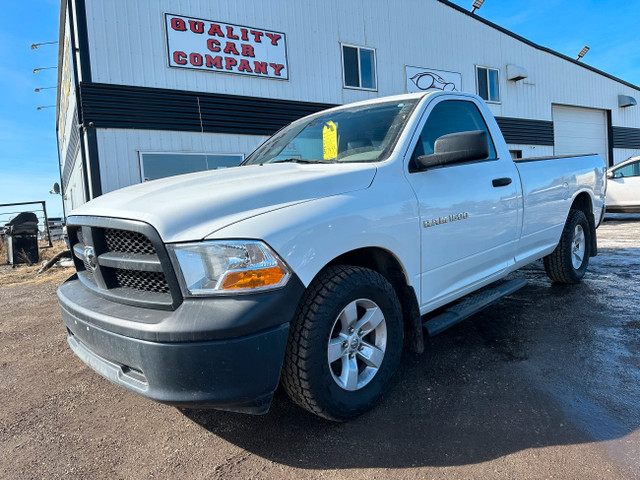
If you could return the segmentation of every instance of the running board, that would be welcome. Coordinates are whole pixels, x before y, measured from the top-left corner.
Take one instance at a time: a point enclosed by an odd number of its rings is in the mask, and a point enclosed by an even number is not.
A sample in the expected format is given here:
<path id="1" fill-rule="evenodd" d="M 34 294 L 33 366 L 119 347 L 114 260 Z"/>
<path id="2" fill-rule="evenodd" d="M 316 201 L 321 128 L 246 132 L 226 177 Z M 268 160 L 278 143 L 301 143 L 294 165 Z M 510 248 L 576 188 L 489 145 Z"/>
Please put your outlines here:
<path id="1" fill-rule="evenodd" d="M 504 297 L 513 293 L 526 285 L 528 280 L 519 278 L 501 282 L 491 289 L 484 290 L 479 293 L 473 294 L 467 297 L 462 301 L 450 307 L 443 313 L 424 322 L 423 326 L 427 331 L 430 337 L 436 335 L 476 313 Z"/>

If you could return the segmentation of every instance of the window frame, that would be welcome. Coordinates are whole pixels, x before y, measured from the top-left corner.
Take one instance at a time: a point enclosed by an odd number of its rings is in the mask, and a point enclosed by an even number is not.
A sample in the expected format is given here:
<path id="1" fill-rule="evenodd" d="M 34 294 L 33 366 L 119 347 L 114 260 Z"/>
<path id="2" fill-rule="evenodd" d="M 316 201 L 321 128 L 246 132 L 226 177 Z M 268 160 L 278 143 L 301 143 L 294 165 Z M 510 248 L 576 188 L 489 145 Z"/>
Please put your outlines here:
<path id="1" fill-rule="evenodd" d="M 636 160 L 617 167 L 612 170 L 613 176 L 614 179 L 623 178 L 640 178 L 640 160 Z M 632 165 L 632 170 L 637 171 L 639 174 L 633 174 L 629 176 L 618 176 L 617 173 L 624 168 L 628 167 Z"/>
<path id="2" fill-rule="evenodd" d="M 489 76 L 489 71 L 492 70 L 497 72 L 498 99 L 497 101 L 483 98 L 484 101 L 489 104 L 502 104 L 502 97 L 501 95 L 502 91 L 500 83 L 500 69 L 498 68 L 475 64 L 475 74 L 476 94 L 482 98 L 482 97 L 479 91 L 478 74 L 478 69 L 486 69 L 487 89 L 487 96 L 490 97 Z"/>
<path id="3" fill-rule="evenodd" d="M 219 152 L 195 152 L 173 151 L 157 151 L 137 150 L 138 158 L 140 177 L 140 183 L 144 183 L 151 180 L 145 180 L 144 169 L 143 155 L 149 154 L 154 155 L 191 155 L 212 156 L 240 156 L 242 158 L 238 166 L 242 164 L 247 156 L 243 153 L 231 152 L 227 153 Z M 218 168 L 214 169 L 201 170 L 204 171 L 208 171 L 217 170 Z M 161 177 L 165 179 L 170 177 Z M 170 176 L 175 176 L 180 174 L 172 175 Z M 224 168 L 230 168 L 229 166 Z"/>
<path id="4" fill-rule="evenodd" d="M 342 83 L 343 89 L 348 89 L 365 91 L 378 92 L 377 60 L 377 50 L 375 47 L 371 47 L 347 43 L 340 42 L 340 51 L 342 74 Z M 363 49 L 368 50 L 373 52 L 374 66 L 374 70 L 373 75 L 375 84 L 375 88 L 368 88 L 360 86 L 358 87 L 346 85 L 346 73 L 344 53 L 344 47 L 356 48 L 357 52 L 357 64 L 359 76 L 359 83 L 362 84 L 362 75 L 360 57 L 360 50 Z"/>

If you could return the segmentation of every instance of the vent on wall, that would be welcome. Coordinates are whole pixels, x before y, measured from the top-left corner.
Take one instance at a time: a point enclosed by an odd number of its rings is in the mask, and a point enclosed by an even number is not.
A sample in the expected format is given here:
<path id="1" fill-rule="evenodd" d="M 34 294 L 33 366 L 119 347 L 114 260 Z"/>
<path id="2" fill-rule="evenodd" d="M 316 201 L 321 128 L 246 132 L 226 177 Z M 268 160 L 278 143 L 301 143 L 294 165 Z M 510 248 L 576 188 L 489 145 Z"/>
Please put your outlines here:
<path id="1" fill-rule="evenodd" d="M 635 98 L 630 96 L 624 95 L 619 95 L 618 98 L 618 103 L 620 108 L 624 108 L 637 105 L 637 102 Z"/>
<path id="2" fill-rule="evenodd" d="M 528 78 L 528 74 L 527 70 L 523 67 L 511 64 L 508 64 L 506 69 L 507 71 L 507 79 L 516 82 Z"/>

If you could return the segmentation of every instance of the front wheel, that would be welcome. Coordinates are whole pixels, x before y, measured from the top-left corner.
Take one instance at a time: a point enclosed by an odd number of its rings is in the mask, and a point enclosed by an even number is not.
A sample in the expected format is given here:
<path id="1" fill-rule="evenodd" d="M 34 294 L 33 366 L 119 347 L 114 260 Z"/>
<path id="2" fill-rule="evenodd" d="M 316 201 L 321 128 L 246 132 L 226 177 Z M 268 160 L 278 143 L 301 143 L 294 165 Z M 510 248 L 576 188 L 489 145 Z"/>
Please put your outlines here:
<path id="1" fill-rule="evenodd" d="M 295 318 L 292 323 L 286 351 L 282 377 L 283 386 L 294 402 L 315 414 L 332 421 L 344 421 L 359 415 L 370 409 L 386 389 L 399 364 L 403 340 L 402 312 L 395 290 L 383 276 L 369 269 L 349 266 L 333 266 L 325 269 L 310 284 L 302 299 Z"/>
<path id="2" fill-rule="evenodd" d="M 587 218 L 581 210 L 571 210 L 568 217 L 559 242 L 555 250 L 543 259 L 545 270 L 550 279 L 556 282 L 570 284 L 579 282 L 584 276 L 588 266 L 592 243 L 591 232 Z"/>

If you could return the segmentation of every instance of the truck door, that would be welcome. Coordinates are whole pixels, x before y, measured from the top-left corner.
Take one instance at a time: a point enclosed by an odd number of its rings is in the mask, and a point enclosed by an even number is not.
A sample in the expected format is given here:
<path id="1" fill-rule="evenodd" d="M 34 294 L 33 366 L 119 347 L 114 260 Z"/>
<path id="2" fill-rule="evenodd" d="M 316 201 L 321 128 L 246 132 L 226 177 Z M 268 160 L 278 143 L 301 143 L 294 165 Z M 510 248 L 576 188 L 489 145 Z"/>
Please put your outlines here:
<path id="1" fill-rule="evenodd" d="M 477 105 L 471 97 L 467 100 L 448 100 L 446 98 L 428 106 L 423 125 L 410 157 L 407 176 L 419 203 L 421 230 L 421 306 L 439 306 L 465 293 L 468 288 L 497 275 L 514 262 L 515 247 L 520 233 L 520 216 L 521 202 L 519 174 L 511 158 L 500 158 L 489 130 Z M 418 156 L 433 153 L 434 142 L 444 134 L 485 129 L 490 139 L 490 156 L 484 160 L 417 171 L 415 161 Z"/>

